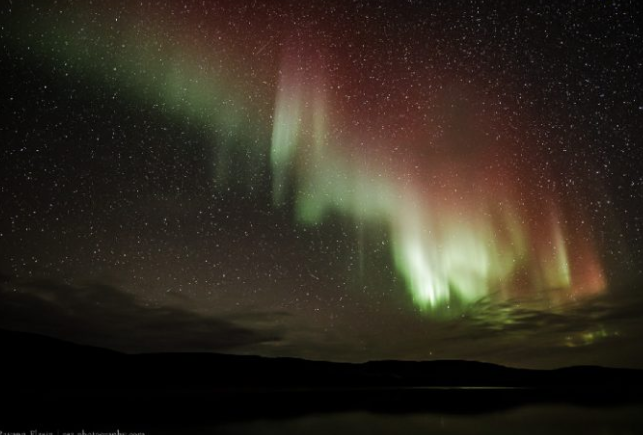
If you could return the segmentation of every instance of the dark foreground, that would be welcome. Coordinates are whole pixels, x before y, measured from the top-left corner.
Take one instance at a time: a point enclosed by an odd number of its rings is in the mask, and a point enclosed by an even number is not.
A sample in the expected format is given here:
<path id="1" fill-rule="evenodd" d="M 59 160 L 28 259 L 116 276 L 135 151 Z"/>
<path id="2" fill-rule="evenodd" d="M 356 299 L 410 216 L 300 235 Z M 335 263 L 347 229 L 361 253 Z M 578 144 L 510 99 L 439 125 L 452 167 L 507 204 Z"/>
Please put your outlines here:
<path id="1" fill-rule="evenodd" d="M 386 433 L 385 428 L 397 428 L 407 433 L 431 431 L 441 433 L 530 433 L 536 430 L 557 433 L 555 427 L 565 426 L 572 433 L 636 433 L 643 425 L 642 372 L 635 370 L 577 367 L 551 371 L 513 369 L 489 364 L 461 361 L 410 362 L 388 361 L 359 364 L 347 364 L 207 354 L 126 355 L 102 349 L 80 346 L 36 335 L 0 331 L 3 353 L 0 433 L 40 431 L 53 434 L 90 432 L 201 433 L 288 433 L 330 431 L 345 433 Z M 518 429 L 512 421 L 519 417 L 533 422 Z M 548 419 L 558 422 L 548 428 Z"/>

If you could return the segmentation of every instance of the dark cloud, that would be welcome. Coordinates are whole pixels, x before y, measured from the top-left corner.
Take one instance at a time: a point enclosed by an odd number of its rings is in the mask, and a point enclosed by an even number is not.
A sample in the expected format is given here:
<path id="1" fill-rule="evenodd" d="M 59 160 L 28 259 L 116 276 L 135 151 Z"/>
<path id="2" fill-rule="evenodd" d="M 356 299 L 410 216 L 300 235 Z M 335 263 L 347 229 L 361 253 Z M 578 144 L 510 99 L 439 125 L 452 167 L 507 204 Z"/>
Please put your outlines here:
<path id="1" fill-rule="evenodd" d="M 159 307 L 147 306 L 128 293 L 115 287 L 97 283 L 82 285 L 74 285 L 45 280 L 23 282 L 4 276 L 0 283 L 0 328 L 39 333 L 80 343 L 130 352 L 194 351 L 226 351 L 246 346 L 280 341 L 281 334 L 267 319 L 274 314 L 261 312 L 255 322 L 256 327 L 244 326 L 242 321 L 206 316 L 179 308 L 163 306 Z M 244 317 L 248 324 L 252 318 L 250 314 Z M 283 316 L 276 312 L 273 316 Z"/>

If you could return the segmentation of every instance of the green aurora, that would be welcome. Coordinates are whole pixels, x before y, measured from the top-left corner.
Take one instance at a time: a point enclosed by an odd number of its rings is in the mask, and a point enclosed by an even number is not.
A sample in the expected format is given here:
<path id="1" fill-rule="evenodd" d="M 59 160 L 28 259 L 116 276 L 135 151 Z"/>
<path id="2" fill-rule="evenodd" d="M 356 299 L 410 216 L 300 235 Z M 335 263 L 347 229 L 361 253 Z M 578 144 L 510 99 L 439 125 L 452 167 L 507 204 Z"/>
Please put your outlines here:
<path id="1" fill-rule="evenodd" d="M 333 212 L 345 216 L 361 228 L 383 228 L 389 233 L 391 259 L 417 307 L 426 312 L 445 311 L 475 302 L 491 295 L 504 299 L 517 295 L 545 296 L 549 304 L 600 293 L 607 286 L 592 242 L 565 223 L 574 221 L 550 197 L 528 194 L 526 201 L 512 183 L 512 174 L 503 172 L 501 157 L 492 157 L 492 164 L 483 165 L 487 155 L 500 156 L 505 145 L 472 145 L 477 151 L 453 161 L 434 151 L 420 165 L 391 160 L 390 150 L 400 146 L 411 150 L 455 146 L 447 134 L 438 140 L 418 139 L 399 144 L 384 133 L 376 146 L 369 145 L 372 136 L 351 125 L 359 125 L 359 115 L 338 108 L 336 91 L 329 90 L 341 79 L 326 70 L 319 56 L 289 55 L 289 47 L 284 43 L 278 58 L 255 67 L 253 74 L 240 72 L 245 62 L 253 61 L 241 50 L 235 52 L 222 40 L 191 38 L 186 24 L 175 31 L 189 35 L 171 43 L 160 36 L 168 31 L 161 20 L 141 18 L 133 14 L 120 17 L 119 32 L 107 32 L 101 20 L 84 20 L 91 10 L 66 12 L 55 19 L 41 15 L 30 28 L 13 30 L 19 36 L 11 42 L 27 48 L 34 57 L 65 65 L 57 74 L 78 74 L 100 85 L 127 90 L 121 98 L 137 99 L 162 107 L 166 113 L 211 133 L 214 175 L 223 184 L 232 177 L 245 177 L 249 189 L 260 188 L 262 181 L 251 175 L 270 168 L 275 208 L 289 205 L 289 195 L 294 194 L 296 221 L 321 227 Z M 248 166 L 242 172 L 231 168 L 231 154 L 247 155 Z M 469 140 L 485 142 L 484 133 L 468 124 Z M 114 69 L 104 70 L 105 65 L 114 64 Z M 572 252 L 580 258 L 569 258 Z"/>

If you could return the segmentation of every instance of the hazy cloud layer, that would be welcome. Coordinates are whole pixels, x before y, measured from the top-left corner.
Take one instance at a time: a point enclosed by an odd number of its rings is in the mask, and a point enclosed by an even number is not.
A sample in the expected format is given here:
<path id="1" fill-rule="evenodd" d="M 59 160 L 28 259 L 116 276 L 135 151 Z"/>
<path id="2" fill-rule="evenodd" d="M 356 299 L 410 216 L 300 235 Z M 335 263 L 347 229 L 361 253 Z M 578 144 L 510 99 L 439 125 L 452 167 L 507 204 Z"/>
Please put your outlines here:
<path id="1" fill-rule="evenodd" d="M 279 341 L 282 334 L 273 328 L 264 326 L 261 330 L 244 326 L 236 321 L 198 314 L 180 308 L 168 307 L 149 307 L 144 305 L 132 295 L 112 286 L 100 284 L 72 285 L 46 280 L 23 282 L 4 276 L 0 283 L 0 328 L 39 333 L 76 342 L 130 352 L 188 351 L 225 351 L 253 344 Z M 261 313 L 261 320 L 271 314 Z"/>
<path id="2" fill-rule="evenodd" d="M 533 368 L 553 368 L 572 365 L 598 365 L 643 368 L 643 319 L 640 314 L 643 310 L 643 296 L 629 290 L 623 291 L 614 290 L 604 296 L 556 307 L 549 307 L 530 301 L 511 301 L 504 303 L 481 302 L 468 308 L 466 312 L 451 319 L 438 320 L 426 314 L 402 312 L 384 317 L 371 329 L 354 330 L 338 325 L 335 330 L 323 331 L 309 324 L 289 333 L 286 339 L 277 343 L 260 344 L 249 346 L 262 354 L 302 356 L 314 359 L 327 359 L 330 354 L 335 360 L 360 361 L 379 359 L 401 359 L 416 360 L 439 359 L 461 359 L 478 360 L 513 366 Z"/>
<path id="3" fill-rule="evenodd" d="M 232 312 L 224 318 L 195 313 L 175 306 L 145 306 L 132 295 L 115 287 L 101 284 L 72 285 L 51 281 L 20 281 L 7 276 L 0 276 L 0 327 L 39 333 L 86 344 L 133 352 L 182 351 L 203 351 L 302 357 L 312 359 L 359 361 L 382 359 L 471 359 L 522 367 L 545 368 L 586 364 L 638 367 L 643 369 L 643 351 L 640 345 L 643 340 L 643 296 L 631 291 L 613 291 L 601 297 L 555 308 L 544 308 L 532 303 L 515 301 L 499 304 L 484 301 L 472 306 L 461 316 L 446 320 L 437 320 L 425 314 L 402 311 L 383 315 L 374 328 L 357 329 L 339 321 L 333 328 L 324 327 L 313 319 L 281 312 L 266 312 L 258 309 Z"/>
<path id="4" fill-rule="evenodd" d="M 604 296 L 559 307 L 542 307 L 537 304 L 512 301 L 503 304 L 482 302 L 469 308 L 463 316 L 443 321 L 420 319 L 414 322 L 414 326 L 391 332 L 388 340 L 372 337 L 368 337 L 370 352 L 403 355 L 410 359 L 451 358 L 480 360 L 515 366 L 539 368 L 550 368 L 572 365 L 597 365 L 643 367 L 643 350 L 640 345 L 643 340 L 643 296 L 632 292 L 614 291 Z"/>

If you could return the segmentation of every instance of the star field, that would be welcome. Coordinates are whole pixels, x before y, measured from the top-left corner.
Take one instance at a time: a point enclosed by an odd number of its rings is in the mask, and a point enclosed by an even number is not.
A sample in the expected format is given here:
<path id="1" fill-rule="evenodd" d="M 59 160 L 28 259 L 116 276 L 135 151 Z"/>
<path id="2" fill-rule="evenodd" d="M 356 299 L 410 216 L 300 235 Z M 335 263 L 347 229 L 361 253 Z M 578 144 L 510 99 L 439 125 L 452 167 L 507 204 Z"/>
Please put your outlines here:
<path id="1" fill-rule="evenodd" d="M 643 366 L 643 357 L 633 344 L 642 336 L 640 286 L 643 276 L 643 162 L 641 118 L 643 114 L 641 9 L 633 2 L 581 2 L 571 5 L 468 2 L 271 2 L 191 1 L 127 2 L 10 2 L 0 8 L 3 140 L 0 156 L 0 299 L 25 314 L 0 322 L 1 327 L 18 328 L 136 352 L 137 343 L 104 326 L 118 322 L 119 312 L 156 313 L 168 309 L 180 322 L 162 320 L 157 328 L 123 320 L 161 338 L 171 327 L 174 332 L 163 350 L 206 350 L 338 360 L 464 358 L 535 367 L 590 363 Z M 183 334 L 201 337 L 192 347 L 180 345 L 179 335 L 189 321 L 208 323 L 212 338 L 187 326 Z M 41 304 L 56 306 L 61 320 L 38 321 Z M 100 321 L 80 335 L 87 318 L 80 313 L 93 306 Z M 228 329 L 239 341 L 221 338 Z"/>

